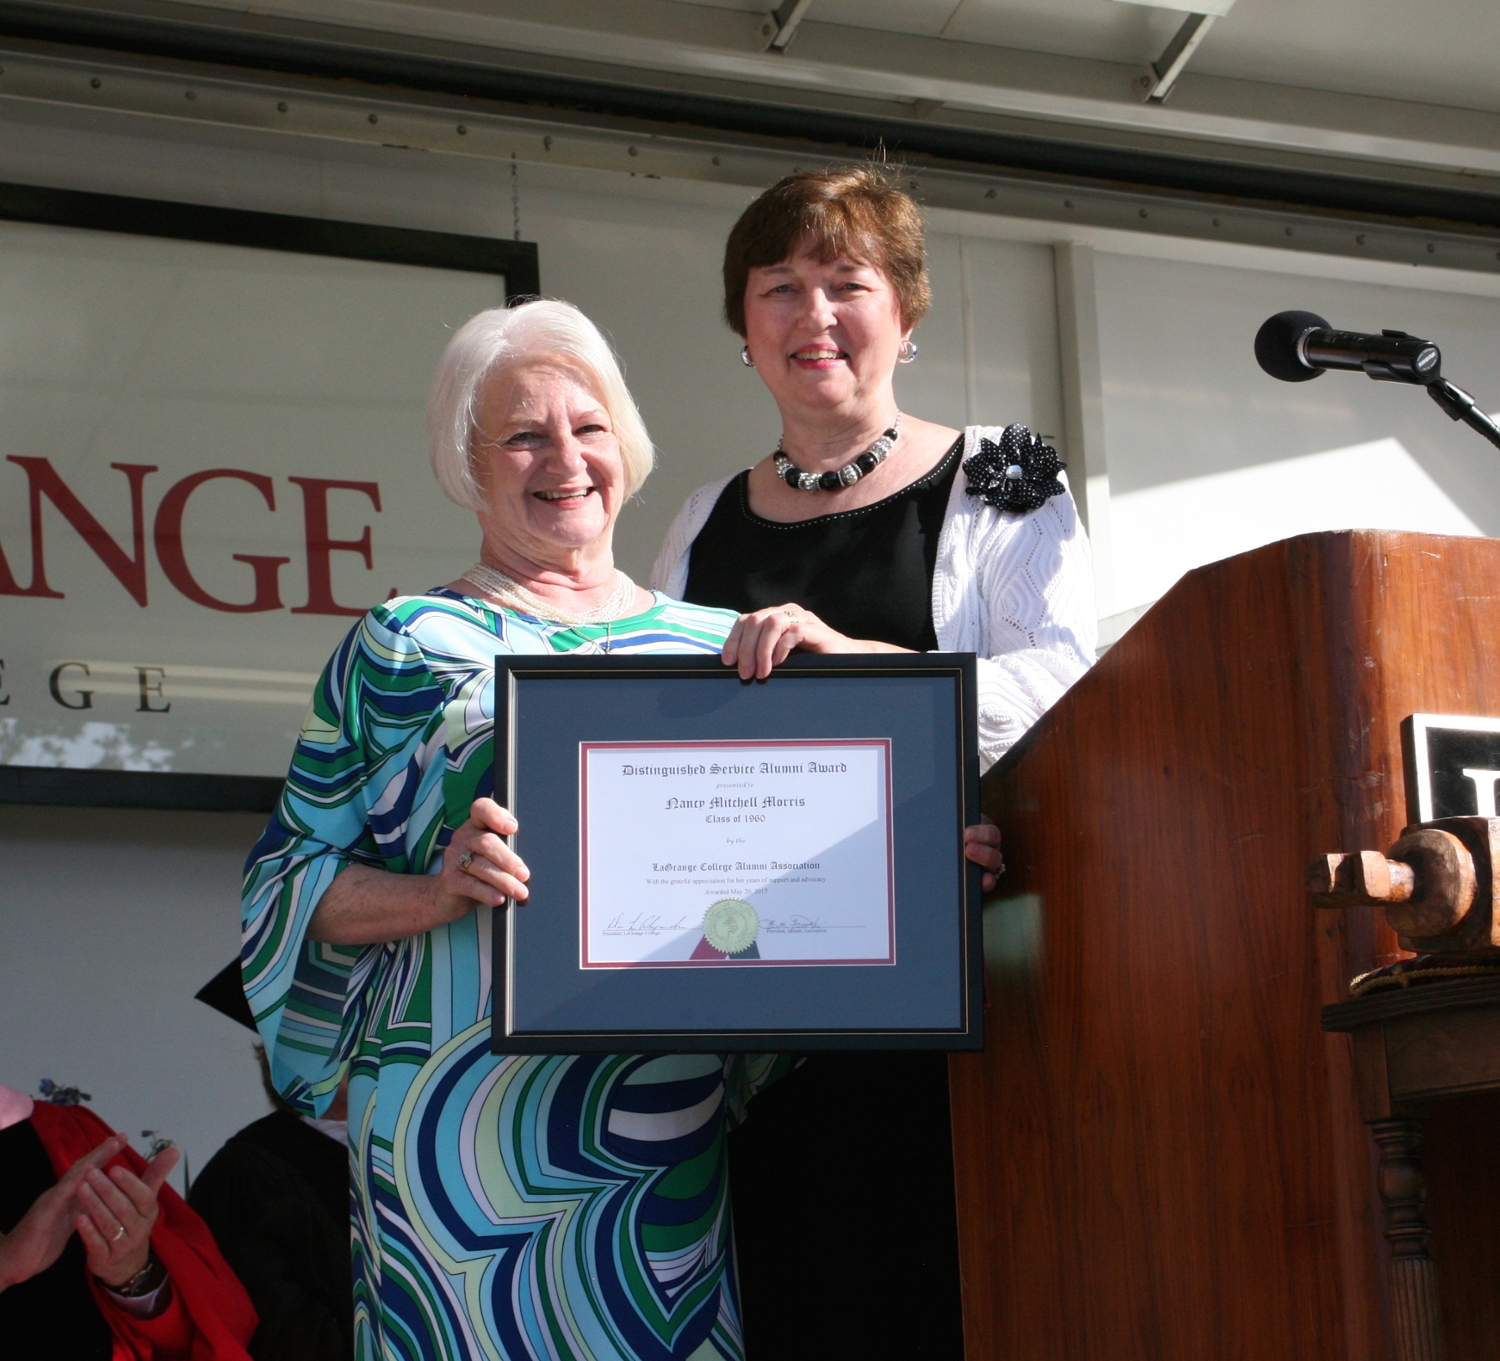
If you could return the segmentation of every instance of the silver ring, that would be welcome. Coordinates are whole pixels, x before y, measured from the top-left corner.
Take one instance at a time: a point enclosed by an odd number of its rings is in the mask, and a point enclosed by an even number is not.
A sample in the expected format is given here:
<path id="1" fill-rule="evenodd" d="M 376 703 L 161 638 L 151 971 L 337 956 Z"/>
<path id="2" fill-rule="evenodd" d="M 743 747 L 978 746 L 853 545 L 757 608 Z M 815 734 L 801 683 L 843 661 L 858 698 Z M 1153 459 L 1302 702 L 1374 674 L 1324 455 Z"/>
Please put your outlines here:
<path id="1" fill-rule="evenodd" d="M 459 859 L 457 863 L 460 870 L 467 873 L 475 857 L 473 851 L 466 851 Z"/>
<path id="2" fill-rule="evenodd" d="M 111 1242 L 117 1242 L 126 1235 L 127 1231 L 124 1225 L 120 1224 L 117 1232 L 110 1239 Z"/>

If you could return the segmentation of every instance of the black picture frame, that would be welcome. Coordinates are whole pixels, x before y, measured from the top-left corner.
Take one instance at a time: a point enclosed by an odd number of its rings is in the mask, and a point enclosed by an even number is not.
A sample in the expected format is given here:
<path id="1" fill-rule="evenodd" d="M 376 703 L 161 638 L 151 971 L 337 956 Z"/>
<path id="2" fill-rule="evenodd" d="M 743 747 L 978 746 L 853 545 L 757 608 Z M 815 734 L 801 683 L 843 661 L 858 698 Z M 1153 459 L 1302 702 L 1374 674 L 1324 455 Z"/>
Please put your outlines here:
<path id="1" fill-rule="evenodd" d="M 505 276 L 508 305 L 540 293 L 537 243 L 381 225 L 5 182 L 0 182 L 0 220 L 35 223 L 179 240 Z"/>
<path id="2" fill-rule="evenodd" d="M 0 221 L 24 222 L 154 237 L 504 276 L 508 306 L 540 294 L 538 247 L 536 243 L 317 218 L 5 182 L 0 182 Z M 169 810 L 271 812 L 285 782 L 279 777 L 0 765 L 0 803 Z"/>
<path id="3" fill-rule="evenodd" d="M 765 682 L 743 682 L 714 655 L 497 656 L 494 797 L 515 812 L 521 828 L 511 842 L 531 870 L 529 902 L 495 909 L 492 933 L 492 1052 L 510 1054 L 605 1052 L 794 1052 L 860 1049 L 978 1050 L 984 1046 L 981 870 L 963 855 L 963 829 L 981 817 L 974 656 L 966 653 L 794 655 Z M 890 961 L 761 968 L 585 967 L 582 955 L 581 750 L 598 742 L 888 741 L 893 942 Z"/>

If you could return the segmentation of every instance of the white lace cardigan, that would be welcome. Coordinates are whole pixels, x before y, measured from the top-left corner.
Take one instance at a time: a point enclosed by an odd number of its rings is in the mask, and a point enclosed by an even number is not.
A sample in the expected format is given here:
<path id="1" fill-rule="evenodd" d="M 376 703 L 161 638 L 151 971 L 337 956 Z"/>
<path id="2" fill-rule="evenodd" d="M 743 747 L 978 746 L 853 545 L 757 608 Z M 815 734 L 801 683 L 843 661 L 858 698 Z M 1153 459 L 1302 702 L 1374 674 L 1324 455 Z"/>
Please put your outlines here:
<path id="1" fill-rule="evenodd" d="M 938 545 L 932 591 L 932 619 L 940 650 L 978 653 L 978 724 L 982 767 L 991 766 L 1095 661 L 1097 625 L 1090 547 L 1070 493 L 1054 496 L 1037 510 L 1023 513 L 1001 512 L 966 492 L 967 478 L 960 469 L 955 477 Z M 669 528 L 652 573 L 652 586 L 680 599 L 687 584 L 691 548 L 732 475 L 697 489 L 689 496 Z M 999 442 L 1002 427 L 971 426 L 964 431 L 963 460 L 973 456 L 982 437 Z"/>

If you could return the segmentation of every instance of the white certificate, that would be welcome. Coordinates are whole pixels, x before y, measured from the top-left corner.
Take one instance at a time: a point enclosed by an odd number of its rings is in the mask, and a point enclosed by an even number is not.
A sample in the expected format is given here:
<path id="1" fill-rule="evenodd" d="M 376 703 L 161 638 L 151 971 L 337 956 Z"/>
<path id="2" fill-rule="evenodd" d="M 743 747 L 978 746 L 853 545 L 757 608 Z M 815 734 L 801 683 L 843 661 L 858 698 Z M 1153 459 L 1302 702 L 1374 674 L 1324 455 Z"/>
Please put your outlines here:
<path id="1" fill-rule="evenodd" d="M 580 743 L 581 968 L 718 967 L 738 965 L 891 965 L 896 959 L 889 739 L 830 741 L 744 741 L 720 743 Z"/>

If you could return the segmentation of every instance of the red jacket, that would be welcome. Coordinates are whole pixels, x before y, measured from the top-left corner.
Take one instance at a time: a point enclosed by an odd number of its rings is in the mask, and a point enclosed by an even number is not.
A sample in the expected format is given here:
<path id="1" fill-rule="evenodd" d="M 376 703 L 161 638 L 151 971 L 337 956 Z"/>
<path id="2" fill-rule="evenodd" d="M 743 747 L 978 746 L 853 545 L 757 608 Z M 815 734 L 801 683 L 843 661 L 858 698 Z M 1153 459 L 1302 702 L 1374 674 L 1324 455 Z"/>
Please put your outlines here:
<path id="1" fill-rule="evenodd" d="M 169 1187 L 164 1185 L 158 1193 L 159 1214 L 151 1234 L 152 1249 L 171 1280 L 171 1301 L 162 1313 L 151 1319 L 138 1319 L 116 1305 L 108 1293 L 91 1279 L 91 1290 L 114 1338 L 113 1361 L 250 1361 L 247 1345 L 259 1321 L 246 1292 L 221 1255 L 204 1221 Z M 59 1178 L 78 1160 L 114 1133 L 103 1121 L 83 1107 L 37 1102 L 30 1118 Z M 123 1165 L 140 1176 L 146 1162 L 128 1146 L 106 1166 Z"/>

